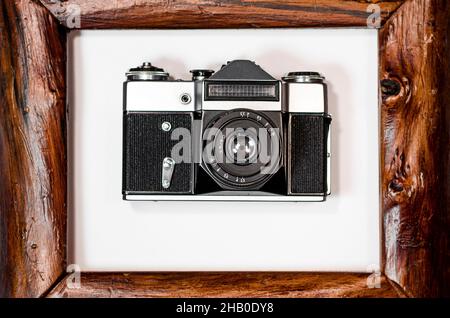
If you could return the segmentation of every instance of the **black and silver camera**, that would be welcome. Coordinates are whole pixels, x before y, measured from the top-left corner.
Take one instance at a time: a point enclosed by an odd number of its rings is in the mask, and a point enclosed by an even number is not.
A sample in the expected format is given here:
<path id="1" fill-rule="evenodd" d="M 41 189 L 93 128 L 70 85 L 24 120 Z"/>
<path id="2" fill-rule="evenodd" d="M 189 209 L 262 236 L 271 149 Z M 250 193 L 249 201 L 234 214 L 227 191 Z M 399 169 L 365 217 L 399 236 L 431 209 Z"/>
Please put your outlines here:
<path id="1" fill-rule="evenodd" d="M 246 60 L 235 60 L 226 64 L 217 72 L 202 69 L 192 70 L 192 81 L 174 80 L 162 69 L 145 62 L 141 67 L 129 69 L 124 86 L 123 142 L 123 197 L 127 200 L 231 200 L 254 201 L 323 201 L 330 192 L 330 143 L 329 130 L 331 118 L 327 111 L 327 87 L 322 76 L 315 72 L 291 72 L 280 81 L 274 78 L 253 62 Z"/>

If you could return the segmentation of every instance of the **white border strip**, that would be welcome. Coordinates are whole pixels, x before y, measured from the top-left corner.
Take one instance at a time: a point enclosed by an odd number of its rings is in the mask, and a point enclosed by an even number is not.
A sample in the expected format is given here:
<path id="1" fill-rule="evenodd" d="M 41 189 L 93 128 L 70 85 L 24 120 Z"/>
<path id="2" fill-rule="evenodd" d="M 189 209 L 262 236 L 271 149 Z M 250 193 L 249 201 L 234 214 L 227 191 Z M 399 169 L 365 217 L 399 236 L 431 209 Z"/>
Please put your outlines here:
<path id="1" fill-rule="evenodd" d="M 256 195 L 248 196 L 234 196 L 212 195 L 124 195 L 122 199 L 129 201 L 232 201 L 255 202 L 320 202 L 325 201 L 325 196 L 281 196 L 273 195 L 275 196 L 268 195 L 254 196 Z"/>

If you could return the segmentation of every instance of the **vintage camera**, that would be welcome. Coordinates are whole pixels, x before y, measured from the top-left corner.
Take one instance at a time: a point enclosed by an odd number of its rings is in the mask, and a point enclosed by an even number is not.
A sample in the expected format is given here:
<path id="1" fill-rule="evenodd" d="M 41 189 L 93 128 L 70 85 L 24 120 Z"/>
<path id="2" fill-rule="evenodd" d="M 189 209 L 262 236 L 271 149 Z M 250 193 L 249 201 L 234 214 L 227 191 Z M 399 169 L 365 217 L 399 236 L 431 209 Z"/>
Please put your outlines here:
<path id="1" fill-rule="evenodd" d="M 330 116 L 327 112 L 327 87 L 322 76 L 316 72 L 291 72 L 280 81 L 274 78 L 253 62 L 246 60 L 235 60 L 226 64 L 218 71 L 200 69 L 192 70 L 192 81 L 174 80 L 166 71 L 147 63 L 129 70 L 124 86 L 123 139 L 123 199 L 128 200 L 231 200 L 254 201 L 323 201 L 330 192 Z"/>

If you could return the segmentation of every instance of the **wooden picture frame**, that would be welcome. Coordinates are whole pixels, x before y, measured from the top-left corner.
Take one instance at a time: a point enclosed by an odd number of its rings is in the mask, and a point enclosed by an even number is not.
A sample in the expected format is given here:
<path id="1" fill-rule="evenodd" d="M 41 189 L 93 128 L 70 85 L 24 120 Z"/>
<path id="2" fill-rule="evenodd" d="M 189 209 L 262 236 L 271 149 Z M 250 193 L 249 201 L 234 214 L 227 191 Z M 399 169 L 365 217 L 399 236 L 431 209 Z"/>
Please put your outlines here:
<path id="1" fill-rule="evenodd" d="M 3 0 L 0 4 L 0 297 L 90 297 L 94 296 L 181 297 L 425 297 L 450 296 L 450 2 L 444 0 L 374 1 L 328 0 L 244 0 L 240 1 L 184 0 L 177 1 L 145 0 L 114 2 L 94 0 Z M 72 28 L 205 28 L 372 27 L 379 22 L 380 131 L 380 191 L 381 261 L 382 267 L 381 288 L 367 288 L 368 275 L 359 273 L 298 273 L 294 272 L 208 273 L 81 273 L 81 288 L 70 288 L 71 274 L 66 273 L 67 176 L 66 99 L 66 33 Z"/>

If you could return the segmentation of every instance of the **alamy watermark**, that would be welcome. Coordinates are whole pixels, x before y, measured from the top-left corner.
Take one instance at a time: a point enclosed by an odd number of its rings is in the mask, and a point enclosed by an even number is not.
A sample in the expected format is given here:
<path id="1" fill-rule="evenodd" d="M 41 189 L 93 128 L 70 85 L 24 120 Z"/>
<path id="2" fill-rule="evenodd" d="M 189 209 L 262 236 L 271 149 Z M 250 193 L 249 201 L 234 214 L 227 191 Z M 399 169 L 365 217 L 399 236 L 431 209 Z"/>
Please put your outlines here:
<path id="1" fill-rule="evenodd" d="M 171 140 L 178 141 L 172 148 L 171 153 L 171 158 L 177 163 L 199 163 L 202 161 L 211 164 L 220 164 L 224 163 L 237 164 L 261 164 L 260 174 L 271 174 L 278 169 L 280 162 L 281 137 L 279 128 L 229 127 L 222 129 L 214 127 L 208 128 L 204 130 L 200 138 L 200 134 L 192 133 L 190 129 L 179 127 L 172 131 L 171 136 Z M 199 138 L 198 142 L 204 144 L 192 150 L 193 138 Z M 202 149 L 202 151 L 197 152 L 197 149 Z M 194 125 L 199 124 L 194 121 Z"/>
<path id="2" fill-rule="evenodd" d="M 71 3 L 62 3 L 65 1 L 57 0 L 49 0 L 45 6 L 56 16 L 63 16 L 65 21 L 61 21 L 67 28 L 72 29 L 77 28 L 81 28 L 81 9 L 79 5 Z"/>
<path id="3" fill-rule="evenodd" d="M 367 282 L 366 280 L 367 287 L 371 289 L 376 288 L 381 288 L 381 272 L 379 266 L 374 264 L 372 264 L 367 267 L 367 271 L 372 274 L 370 274 L 367 278 Z"/>
<path id="4" fill-rule="evenodd" d="M 81 270 L 79 265 L 77 264 L 72 264 L 68 265 L 67 270 L 66 270 L 68 274 L 66 281 L 66 285 L 68 289 L 80 289 L 81 287 Z"/>
<path id="5" fill-rule="evenodd" d="M 381 26 L 381 7 L 377 4 L 371 4 L 367 6 L 366 12 L 370 14 L 367 19 L 367 26 L 370 28 L 380 28 Z"/>

